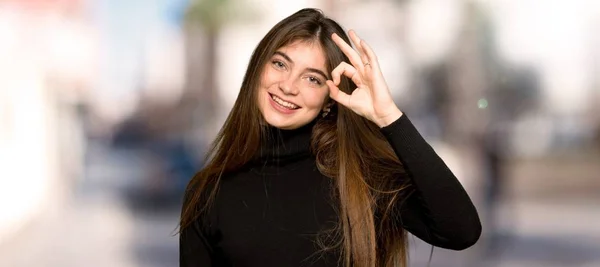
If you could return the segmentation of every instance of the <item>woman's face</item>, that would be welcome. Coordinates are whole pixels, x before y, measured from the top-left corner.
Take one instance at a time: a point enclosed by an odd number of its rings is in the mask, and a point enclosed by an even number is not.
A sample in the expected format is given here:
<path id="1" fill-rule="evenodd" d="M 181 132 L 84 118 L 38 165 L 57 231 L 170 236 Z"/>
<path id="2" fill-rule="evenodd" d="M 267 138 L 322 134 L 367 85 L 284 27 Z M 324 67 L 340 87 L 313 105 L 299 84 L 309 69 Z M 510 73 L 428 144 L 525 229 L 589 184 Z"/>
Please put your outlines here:
<path id="1" fill-rule="evenodd" d="M 323 109 L 328 95 L 328 88 L 325 82 L 328 78 L 326 66 L 326 58 L 323 50 L 317 42 L 298 41 L 279 48 L 264 67 L 258 92 L 258 103 L 260 111 L 269 125 L 282 129 L 295 129 L 305 125 L 317 117 Z"/>

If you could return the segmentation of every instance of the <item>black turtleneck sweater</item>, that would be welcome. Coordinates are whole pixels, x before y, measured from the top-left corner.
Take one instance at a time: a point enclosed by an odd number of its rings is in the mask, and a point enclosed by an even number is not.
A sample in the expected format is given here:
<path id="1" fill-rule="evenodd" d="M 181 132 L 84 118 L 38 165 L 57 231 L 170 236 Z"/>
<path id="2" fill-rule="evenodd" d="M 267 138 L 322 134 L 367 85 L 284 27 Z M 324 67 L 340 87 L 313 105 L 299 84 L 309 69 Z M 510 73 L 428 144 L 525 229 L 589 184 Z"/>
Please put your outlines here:
<path id="1" fill-rule="evenodd" d="M 326 177 L 318 171 L 314 155 L 310 153 L 309 146 L 312 124 L 289 132 L 280 130 L 274 132 L 279 136 L 272 149 L 264 150 L 259 160 L 236 172 L 223 176 L 213 207 L 208 215 L 198 219 L 193 225 L 182 230 L 180 237 L 180 266 L 191 267 L 231 266 L 240 267 L 276 267 L 308 266 L 329 267 L 336 266 L 339 255 L 333 252 L 320 253 L 321 247 L 315 243 L 317 234 L 332 227 L 337 221 L 335 203 L 332 199 L 332 179 Z M 381 129 L 409 174 L 414 191 L 398 210 L 403 227 L 417 237 L 432 245 L 453 250 L 461 250 L 472 246 L 480 237 L 481 225 L 477 212 L 469 197 L 457 179 L 435 152 L 421 136 L 404 114 L 396 121 Z"/>

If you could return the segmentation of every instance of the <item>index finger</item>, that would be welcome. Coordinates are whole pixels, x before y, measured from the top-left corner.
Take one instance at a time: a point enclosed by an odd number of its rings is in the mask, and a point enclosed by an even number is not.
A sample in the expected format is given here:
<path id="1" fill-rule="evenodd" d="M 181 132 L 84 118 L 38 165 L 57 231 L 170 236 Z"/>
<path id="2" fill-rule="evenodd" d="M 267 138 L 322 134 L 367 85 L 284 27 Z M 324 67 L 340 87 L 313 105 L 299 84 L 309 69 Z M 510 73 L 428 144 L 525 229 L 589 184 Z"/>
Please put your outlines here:
<path id="1" fill-rule="evenodd" d="M 339 36 L 335 33 L 332 34 L 332 39 L 343 52 L 349 59 L 351 64 L 356 68 L 361 70 L 361 73 L 364 67 L 363 63 L 358 53 L 348 44 Z"/>

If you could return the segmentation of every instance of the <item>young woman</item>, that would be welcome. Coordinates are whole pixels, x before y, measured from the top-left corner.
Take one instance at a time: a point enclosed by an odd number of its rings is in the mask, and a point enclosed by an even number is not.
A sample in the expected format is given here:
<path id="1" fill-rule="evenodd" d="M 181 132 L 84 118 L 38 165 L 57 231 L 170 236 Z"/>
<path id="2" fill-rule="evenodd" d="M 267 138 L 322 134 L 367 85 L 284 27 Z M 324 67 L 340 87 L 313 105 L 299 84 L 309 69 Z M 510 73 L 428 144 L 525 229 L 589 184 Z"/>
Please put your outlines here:
<path id="1" fill-rule="evenodd" d="M 456 250 L 467 249 L 479 239 L 481 226 L 477 212 L 469 197 L 457 179 L 417 131 L 405 114 L 395 105 L 380 69 L 376 56 L 369 46 L 352 31 L 348 33 L 357 50 L 350 47 L 350 41 L 340 26 L 317 10 L 304 8 L 275 25 L 260 42 L 252 56 L 236 102 L 213 146 L 208 163 L 189 183 L 180 222 L 180 266 L 287 266 L 352 266 L 356 267 L 407 266 L 407 231 L 434 246 Z"/>

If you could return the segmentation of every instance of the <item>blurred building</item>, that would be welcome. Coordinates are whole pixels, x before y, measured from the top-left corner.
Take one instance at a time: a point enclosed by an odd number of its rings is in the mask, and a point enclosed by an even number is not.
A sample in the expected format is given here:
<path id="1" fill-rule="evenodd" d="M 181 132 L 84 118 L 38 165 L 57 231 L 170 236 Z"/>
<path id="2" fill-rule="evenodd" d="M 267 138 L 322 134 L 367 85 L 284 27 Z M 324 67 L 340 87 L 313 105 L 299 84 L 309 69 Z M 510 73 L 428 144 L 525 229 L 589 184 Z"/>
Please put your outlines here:
<path id="1" fill-rule="evenodd" d="M 14 236 L 44 209 L 52 208 L 52 203 L 60 201 L 66 176 L 80 174 L 83 141 L 77 131 L 77 119 L 72 117 L 65 104 L 80 97 L 80 90 L 89 80 L 90 69 L 81 68 L 82 65 L 93 66 L 93 45 L 87 30 L 80 20 L 81 1 L 1 1 L 0 6 L 0 92 L 0 211 L 0 244 Z M 62 139 L 67 135 L 71 140 Z"/>

